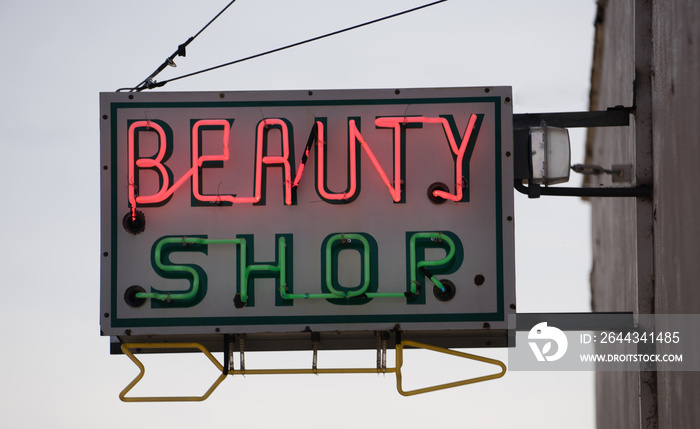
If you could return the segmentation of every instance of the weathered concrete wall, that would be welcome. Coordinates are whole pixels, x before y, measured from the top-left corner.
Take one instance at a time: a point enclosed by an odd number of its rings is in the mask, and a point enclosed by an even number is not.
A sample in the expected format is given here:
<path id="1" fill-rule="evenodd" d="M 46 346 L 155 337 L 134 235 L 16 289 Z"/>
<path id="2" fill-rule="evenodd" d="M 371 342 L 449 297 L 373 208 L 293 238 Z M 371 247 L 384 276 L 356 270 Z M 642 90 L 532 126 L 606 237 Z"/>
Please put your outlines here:
<path id="1" fill-rule="evenodd" d="M 643 96 L 651 95 L 651 120 L 649 124 L 637 123 L 627 129 L 599 129 L 589 133 L 588 152 L 589 162 L 608 167 L 612 164 L 634 164 L 641 158 L 635 146 L 636 132 L 651 131 L 654 197 L 652 203 L 631 199 L 592 199 L 593 261 L 591 280 L 594 311 L 625 311 L 667 313 L 700 313 L 700 224 L 696 219 L 700 204 L 700 167 L 700 25 L 700 1 L 687 0 L 649 2 L 650 23 L 637 31 L 637 37 L 648 33 L 652 44 L 650 70 L 635 70 L 635 0 L 607 0 L 599 2 L 599 14 L 592 81 L 591 110 L 597 110 L 616 105 L 632 106 Z M 700 427 L 700 373 L 658 373 L 656 387 L 652 386 L 656 403 L 654 407 L 639 399 L 650 391 L 647 381 L 633 373 L 600 373 L 596 374 L 597 420 L 599 428 L 644 427 L 679 428 Z M 650 91 L 639 94 L 639 76 L 651 72 Z M 653 211 L 653 229 L 644 227 L 644 203 Z M 609 177 L 598 177 L 588 182 L 593 185 L 613 186 Z M 653 267 L 639 265 L 639 260 L 651 263 Z M 653 258 L 639 257 L 652 251 Z M 638 85 L 635 99 L 635 77 Z"/>

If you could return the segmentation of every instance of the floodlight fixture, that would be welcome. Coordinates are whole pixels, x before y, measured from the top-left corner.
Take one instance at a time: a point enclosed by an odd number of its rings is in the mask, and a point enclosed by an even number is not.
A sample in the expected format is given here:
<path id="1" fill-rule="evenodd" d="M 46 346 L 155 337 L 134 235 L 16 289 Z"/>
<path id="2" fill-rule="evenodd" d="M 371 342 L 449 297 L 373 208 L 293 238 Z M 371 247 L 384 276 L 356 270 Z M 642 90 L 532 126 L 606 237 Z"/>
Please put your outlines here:
<path id="1" fill-rule="evenodd" d="M 569 180 L 570 162 L 571 161 L 569 131 L 565 128 L 548 127 L 543 120 L 539 127 L 532 127 L 529 129 L 530 141 L 530 170 L 531 174 L 528 180 L 530 184 L 548 185 L 567 182 Z"/>

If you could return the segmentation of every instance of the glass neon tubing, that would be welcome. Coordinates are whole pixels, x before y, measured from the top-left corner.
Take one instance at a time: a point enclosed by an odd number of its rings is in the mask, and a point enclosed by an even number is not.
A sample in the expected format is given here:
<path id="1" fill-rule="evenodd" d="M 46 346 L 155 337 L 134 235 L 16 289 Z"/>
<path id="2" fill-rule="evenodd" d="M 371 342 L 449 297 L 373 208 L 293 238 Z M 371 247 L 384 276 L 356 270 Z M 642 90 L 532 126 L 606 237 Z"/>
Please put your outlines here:
<path id="1" fill-rule="evenodd" d="M 164 158 L 166 153 L 167 143 L 165 132 L 159 124 L 146 120 L 141 121 L 137 121 L 131 124 L 128 131 L 128 197 L 132 213 L 132 219 L 136 218 L 136 207 L 137 203 L 141 203 L 145 204 L 154 202 L 158 202 L 163 200 L 162 196 L 168 188 L 169 182 L 169 177 L 164 167 L 161 162 Z M 163 183 L 161 188 L 158 193 L 148 196 L 136 196 L 135 173 L 135 166 L 142 168 L 156 168 L 160 173 Z M 159 149 L 155 159 L 145 158 L 134 160 L 135 156 L 135 138 L 136 128 L 144 127 L 157 133 L 159 138 Z"/>
<path id="2" fill-rule="evenodd" d="M 254 188 L 254 197 L 238 197 L 231 195 L 219 195 L 213 196 L 199 194 L 199 178 L 196 171 L 207 161 L 228 161 L 230 157 L 229 141 L 230 137 L 230 123 L 226 120 L 200 120 L 193 125 L 192 152 L 193 166 L 171 186 L 166 168 L 162 163 L 166 153 L 168 145 L 163 128 L 156 123 L 147 120 L 137 121 L 131 124 L 128 131 L 128 198 L 134 220 L 137 204 L 143 204 L 160 203 L 168 198 L 191 177 L 193 181 L 193 193 L 196 200 L 208 202 L 255 203 L 261 201 L 262 189 L 262 164 L 268 165 L 281 164 L 284 170 L 285 205 L 292 205 L 292 196 L 291 191 L 292 185 L 291 170 L 289 162 L 289 133 L 287 125 L 284 121 L 277 119 L 264 119 L 258 126 L 256 137 L 256 170 Z M 208 125 L 222 126 L 224 133 L 222 144 L 222 154 L 199 156 L 199 127 Z M 134 149 L 136 128 L 143 127 L 157 132 L 160 140 L 159 150 L 155 159 L 145 158 L 135 159 L 136 155 Z M 157 169 L 163 181 L 160 189 L 157 193 L 150 195 L 136 195 L 135 182 L 135 168 L 153 168 Z M 271 125 L 279 125 L 282 130 L 282 156 L 265 156 L 262 152 L 263 131 Z"/>
<path id="3" fill-rule="evenodd" d="M 304 299 L 335 298 L 339 297 L 332 293 L 301 293 L 293 294 L 287 293 L 287 287 L 285 267 L 286 261 L 285 251 L 286 247 L 286 243 L 283 236 L 279 238 L 280 253 L 280 264 L 281 268 L 280 281 L 280 295 L 282 299 Z"/>
<path id="4" fill-rule="evenodd" d="M 192 188 L 194 196 L 198 201 L 213 202 L 219 202 L 223 201 L 232 202 L 232 196 L 226 195 L 202 195 L 199 190 L 200 186 L 199 179 L 199 174 L 194 174 L 194 169 L 200 170 L 206 161 L 219 161 L 224 162 L 230 159 L 229 143 L 230 135 L 230 123 L 226 120 L 200 120 L 195 123 L 192 129 L 192 156 L 193 168 L 191 173 L 193 182 Z M 223 126 L 222 150 L 222 154 L 218 155 L 207 155 L 201 156 L 199 153 L 199 128 L 202 126 Z"/>
<path id="5" fill-rule="evenodd" d="M 445 131 L 453 151 L 457 156 L 455 164 L 455 189 L 456 191 L 454 195 L 444 191 L 438 190 L 433 191 L 433 196 L 453 201 L 461 201 L 463 197 L 463 190 L 466 185 L 464 182 L 463 173 L 463 161 L 469 141 L 477 119 L 476 115 L 472 114 L 463 137 L 461 146 L 457 147 L 451 132 L 448 132 L 448 125 L 446 120 L 442 118 Z"/>
<path id="6" fill-rule="evenodd" d="M 324 176 L 325 156 L 325 147 L 327 143 L 324 140 L 324 126 L 322 122 L 316 121 L 317 129 L 318 159 L 317 158 L 318 170 L 317 182 L 319 195 L 328 200 L 348 200 L 353 197 L 357 189 L 356 149 L 354 140 L 350 139 L 349 143 L 349 157 L 350 179 L 350 185 L 348 191 L 344 193 L 330 193 L 325 191 L 325 180 Z"/>
<path id="7" fill-rule="evenodd" d="M 327 293 L 304 293 L 290 294 L 285 290 L 286 282 L 283 281 L 280 290 L 280 296 L 284 299 L 323 299 L 360 297 L 364 296 L 369 298 L 382 297 L 405 297 L 405 293 L 365 293 L 369 287 L 371 279 L 370 272 L 370 249 L 369 244 L 366 238 L 359 234 L 336 234 L 329 239 L 326 248 L 326 287 L 331 291 Z M 332 253 L 331 249 L 332 245 L 335 241 L 344 239 L 349 240 L 357 239 L 363 244 L 364 250 L 364 257 L 363 284 L 361 288 L 355 291 L 347 292 L 341 292 L 334 288 L 332 284 Z"/>
<path id="8" fill-rule="evenodd" d="M 374 292 L 366 293 L 370 285 L 371 278 L 370 271 L 370 248 L 369 243 L 365 237 L 359 234 L 336 234 L 329 239 L 326 246 L 326 279 L 325 277 L 326 286 L 330 292 L 326 293 L 307 293 L 289 294 L 286 290 L 286 282 L 283 280 L 280 289 L 280 296 L 284 299 L 321 299 L 344 298 L 365 297 L 369 298 L 396 297 L 405 298 L 405 293 L 378 293 Z M 356 240 L 360 241 L 363 245 L 364 249 L 364 258 L 363 283 L 361 288 L 357 290 L 348 292 L 341 292 L 334 288 L 332 284 L 332 244 L 338 240 Z"/>
<path id="9" fill-rule="evenodd" d="M 282 164 L 284 169 L 285 197 L 285 205 L 292 205 L 291 189 L 292 185 L 291 172 L 289 161 L 289 134 L 287 125 L 284 121 L 277 119 L 265 119 L 258 124 L 256 135 L 256 155 L 254 193 L 253 197 L 239 197 L 231 195 L 203 196 L 199 192 L 199 178 L 190 171 L 193 176 L 193 187 L 196 199 L 209 202 L 218 202 L 222 201 L 234 204 L 239 203 L 259 203 L 262 198 L 262 165 Z M 213 122 L 200 125 L 224 125 L 224 154 L 220 155 L 200 157 L 198 153 L 198 134 L 193 130 L 193 141 L 192 152 L 196 168 L 201 168 L 203 162 L 208 160 L 219 161 L 225 161 L 229 160 L 228 135 L 230 128 L 226 120 L 199 121 L 194 125 L 197 129 L 201 122 Z M 279 125 L 282 130 L 282 156 L 265 156 L 262 151 L 263 147 L 264 130 L 271 125 Z"/>
<path id="10" fill-rule="evenodd" d="M 348 124 L 350 131 L 350 140 L 354 146 L 354 141 L 359 141 L 362 147 L 377 171 L 382 181 L 387 187 L 394 202 L 399 202 L 401 199 L 401 174 L 400 165 L 401 160 L 400 155 L 400 145 L 395 140 L 394 145 L 394 184 L 392 185 L 386 173 L 379 163 L 376 157 L 367 143 L 357 128 L 354 120 L 350 120 Z M 398 135 L 395 139 L 399 139 Z"/>
<path id="11" fill-rule="evenodd" d="M 193 145 L 192 149 L 194 166 L 187 170 L 173 185 L 169 187 L 169 177 L 162 162 L 168 146 L 164 131 L 158 124 L 150 121 L 138 121 L 131 124 L 128 134 L 128 169 L 129 197 L 133 218 L 135 214 L 137 204 L 160 203 L 168 198 L 193 175 L 196 181 L 193 185 L 195 198 L 202 201 L 221 201 L 222 197 L 207 197 L 199 194 L 198 177 L 194 174 L 204 161 L 224 161 L 229 159 L 229 148 L 228 144 L 230 133 L 230 124 L 225 120 L 202 120 L 195 123 L 193 127 Z M 224 127 L 223 150 L 222 155 L 199 156 L 198 149 L 198 128 L 203 125 L 216 125 Z M 135 160 L 134 146 L 135 130 L 139 127 L 144 127 L 155 130 L 159 134 L 160 142 L 159 151 L 155 159 L 146 158 Z M 136 196 L 134 166 L 141 168 L 157 168 L 163 181 L 161 189 L 156 194 Z"/>
<path id="12" fill-rule="evenodd" d="M 370 247 L 366 238 L 359 234 L 336 234 L 328 240 L 325 251 L 326 257 L 326 286 L 331 293 L 337 297 L 350 298 L 364 294 L 370 286 Z M 363 283 L 361 288 L 357 290 L 348 292 L 341 292 L 336 290 L 332 284 L 332 244 L 339 240 L 359 240 L 362 244 L 364 248 L 364 258 Z"/>
<path id="13" fill-rule="evenodd" d="M 283 120 L 277 119 L 265 119 L 258 124 L 257 135 L 256 179 L 256 192 L 255 197 L 257 202 L 261 200 L 262 168 L 262 164 L 270 165 L 281 164 L 284 170 L 285 204 L 292 205 L 291 190 L 292 185 L 291 170 L 289 160 L 289 133 L 287 125 Z M 263 156 L 262 151 L 263 131 L 271 125 L 277 125 L 281 127 L 282 133 L 282 156 L 271 156 L 267 155 Z"/>
<path id="14" fill-rule="evenodd" d="M 140 292 L 134 295 L 138 298 L 154 299 L 163 301 L 186 300 L 196 297 L 200 287 L 199 276 L 193 268 L 185 265 L 163 265 L 162 260 L 162 250 L 165 245 L 172 244 L 199 244 L 203 245 L 218 244 L 234 244 L 240 246 L 239 257 L 241 272 L 240 276 L 241 302 L 248 302 L 248 283 L 251 273 L 255 271 L 270 271 L 280 274 L 280 296 L 284 299 L 315 299 L 348 298 L 364 296 L 369 298 L 394 297 L 405 297 L 405 293 L 365 293 L 369 287 L 370 279 L 370 248 L 367 239 L 359 234 L 338 234 L 330 238 L 326 251 L 327 271 L 326 284 L 331 293 L 301 293 L 293 294 L 287 293 L 286 264 L 286 242 L 284 237 L 278 238 L 278 247 L 279 261 L 278 265 L 264 264 L 246 265 L 247 251 L 246 240 L 242 238 L 234 239 L 207 239 L 191 237 L 169 237 L 161 239 L 156 245 L 154 256 L 156 266 L 166 272 L 188 272 L 192 277 L 192 288 L 189 292 L 173 293 Z M 331 245 L 339 239 L 358 240 L 362 243 L 365 251 L 364 257 L 363 284 L 359 290 L 348 292 L 341 292 L 332 287 L 331 268 Z M 434 238 L 441 237 L 447 241 L 454 251 L 454 246 L 450 238 L 437 233 L 414 234 L 420 238 Z M 451 259 L 452 252 L 441 261 L 423 261 L 418 263 L 418 267 L 443 264 Z M 413 264 L 415 264 L 415 244 L 411 250 Z M 415 284 L 415 275 L 413 275 L 411 284 Z M 439 284 L 438 280 L 433 277 L 431 280 Z M 415 286 L 411 292 L 416 293 Z"/>
<path id="15" fill-rule="evenodd" d="M 230 125 L 227 120 L 198 120 L 193 127 L 192 150 L 193 166 L 171 186 L 166 168 L 162 163 L 166 153 L 168 145 L 163 128 L 156 123 L 146 120 L 133 122 L 130 126 L 128 133 L 128 197 L 133 219 L 138 204 L 159 203 L 168 198 L 192 176 L 194 197 L 198 200 L 207 202 L 256 203 L 261 200 L 262 190 L 262 165 L 281 164 L 284 170 L 285 204 L 292 205 L 292 186 L 298 186 L 303 170 L 303 163 L 293 182 L 289 158 L 289 131 L 286 123 L 279 119 L 264 119 L 258 125 L 256 136 L 256 168 L 254 188 L 254 197 L 238 197 L 231 195 L 202 195 L 199 191 L 199 178 L 196 172 L 207 161 L 227 161 L 230 157 L 229 147 Z M 477 116 L 472 114 L 459 146 L 446 119 L 438 117 L 391 117 L 377 118 L 374 123 L 378 127 L 394 128 L 394 179 L 392 184 L 370 147 L 359 131 L 354 120 L 349 121 L 349 152 L 350 185 L 348 191 L 343 193 L 332 193 L 325 190 L 324 168 L 325 156 L 324 126 L 321 121 L 316 121 L 317 143 L 319 148 L 318 171 L 318 190 L 322 197 L 329 200 L 347 200 L 353 197 L 357 190 L 357 151 L 356 142 L 359 142 L 388 189 L 393 200 L 398 203 L 401 199 L 401 160 L 400 126 L 410 123 L 426 123 L 441 124 L 447 137 L 452 152 L 457 155 L 455 171 L 455 194 L 439 190 L 432 191 L 434 196 L 453 201 L 460 201 L 463 197 L 464 182 L 462 165 L 470 137 L 476 123 Z M 222 126 L 224 131 L 222 154 L 216 155 L 199 156 L 198 128 L 207 125 Z M 155 159 L 147 158 L 135 159 L 135 133 L 140 126 L 157 132 L 160 140 L 159 149 Z M 136 196 L 135 181 L 135 168 L 157 168 L 162 180 L 162 186 L 156 194 Z M 271 125 L 281 126 L 283 156 L 267 156 L 262 153 L 264 130 Z"/>
<path id="16" fill-rule="evenodd" d="M 417 294 L 417 282 L 414 266 L 418 269 L 425 267 L 430 267 L 439 266 L 448 263 L 454 257 L 455 251 L 455 246 L 453 240 L 448 236 L 438 232 L 427 232 L 423 233 L 416 233 L 411 236 L 410 241 L 410 264 L 411 268 L 410 273 L 411 280 L 410 289 L 413 294 Z M 434 239 L 445 241 L 448 245 L 449 249 L 446 256 L 442 259 L 433 261 L 421 261 L 416 264 L 416 240 L 422 238 Z M 432 283 L 444 293 L 445 289 L 441 282 L 433 275 L 430 279 Z"/>
<path id="17" fill-rule="evenodd" d="M 281 290 L 286 284 L 286 242 L 284 237 L 279 237 L 278 242 L 278 254 L 279 261 L 277 265 L 265 264 L 261 264 L 246 266 L 246 257 L 247 251 L 246 246 L 242 245 L 240 253 L 241 267 L 242 275 L 241 280 L 240 291 L 241 301 L 245 304 L 248 300 L 248 282 L 250 274 L 254 271 L 269 271 L 281 274 L 280 277 Z"/>
<path id="18" fill-rule="evenodd" d="M 457 155 L 455 176 L 456 190 L 455 194 L 439 190 L 432 191 L 434 196 L 453 201 L 460 201 L 463 197 L 463 189 L 465 185 L 462 176 L 462 166 L 469 140 L 477 119 L 477 115 L 471 114 L 462 140 L 462 144 L 458 145 L 447 120 L 441 117 L 384 117 L 375 119 L 375 125 L 379 127 L 394 128 L 395 140 L 395 187 L 391 187 L 382 169 L 381 172 L 372 155 L 370 157 L 378 170 L 383 181 L 390 189 L 395 201 L 397 201 L 394 192 L 397 192 L 396 185 L 400 179 L 400 174 L 397 173 L 400 166 L 398 161 L 400 155 L 399 132 L 399 126 L 412 123 L 441 124 L 443 128 L 452 152 Z"/>
<path id="19" fill-rule="evenodd" d="M 304 152 L 300 161 L 292 187 L 294 188 L 298 188 L 301 178 L 305 169 L 306 164 L 308 160 L 313 143 L 319 141 L 318 132 L 318 122 L 316 122 L 312 128 L 310 133 L 309 138 L 305 147 Z M 316 136 L 313 135 L 316 134 Z"/>
<path id="20" fill-rule="evenodd" d="M 160 203 L 168 198 L 194 174 L 197 168 L 201 167 L 201 163 L 195 161 L 195 165 L 187 171 L 173 185 L 169 187 L 169 177 L 162 162 L 168 146 L 164 130 L 156 123 L 149 121 L 138 121 L 131 124 L 128 134 L 128 165 L 129 201 L 132 211 L 132 216 L 135 217 L 136 204 L 143 204 Z M 134 150 L 135 130 L 139 127 L 144 127 L 155 130 L 159 134 L 160 142 L 159 151 L 155 159 L 141 158 L 134 160 L 135 156 Z M 136 196 L 135 183 L 135 166 L 141 168 L 157 168 L 163 181 L 161 188 L 156 194 Z M 192 130 L 197 131 L 200 125 L 224 125 L 223 154 L 199 157 L 198 150 L 198 134 L 193 135 L 193 160 L 199 159 L 204 161 L 211 160 L 228 160 L 229 156 L 228 142 L 230 131 L 230 126 L 227 120 L 204 120 L 196 122 Z M 196 185 L 194 194 L 199 197 L 205 197 L 200 195 Z"/>
<path id="21" fill-rule="evenodd" d="M 192 276 L 192 287 L 189 292 L 177 293 L 155 293 L 141 292 L 134 295 L 138 298 L 147 298 L 166 301 L 179 300 L 187 300 L 196 296 L 199 291 L 199 276 L 194 268 L 183 265 L 164 265 L 162 262 L 162 249 L 165 244 L 200 244 L 204 245 L 213 244 L 234 244 L 241 245 L 241 249 L 245 249 L 245 239 L 206 239 L 190 237 L 168 237 L 160 240 L 157 244 L 154 253 L 155 264 L 160 269 L 166 272 L 189 272 Z M 242 266 L 245 266 L 245 251 L 242 251 L 240 257 Z"/>

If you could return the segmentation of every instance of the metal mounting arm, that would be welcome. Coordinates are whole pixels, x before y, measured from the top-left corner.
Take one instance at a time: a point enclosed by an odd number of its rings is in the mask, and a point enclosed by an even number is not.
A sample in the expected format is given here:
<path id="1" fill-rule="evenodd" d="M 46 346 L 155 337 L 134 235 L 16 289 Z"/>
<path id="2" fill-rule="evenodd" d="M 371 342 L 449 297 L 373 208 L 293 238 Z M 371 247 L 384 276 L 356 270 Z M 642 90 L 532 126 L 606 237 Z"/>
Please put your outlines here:
<path id="1" fill-rule="evenodd" d="M 532 177 L 532 168 L 529 161 L 530 157 L 530 128 L 539 126 L 543 122 L 552 127 L 559 127 L 563 128 L 629 126 L 629 115 L 634 113 L 634 107 L 615 106 L 604 111 L 580 112 L 542 113 L 534 114 L 513 114 L 514 143 L 514 167 L 515 189 L 531 198 L 538 198 L 543 195 L 556 196 L 595 197 L 625 197 L 648 198 L 652 196 L 653 189 L 648 186 L 626 187 L 586 188 L 564 187 L 549 187 L 531 183 L 527 186 L 524 182 Z"/>

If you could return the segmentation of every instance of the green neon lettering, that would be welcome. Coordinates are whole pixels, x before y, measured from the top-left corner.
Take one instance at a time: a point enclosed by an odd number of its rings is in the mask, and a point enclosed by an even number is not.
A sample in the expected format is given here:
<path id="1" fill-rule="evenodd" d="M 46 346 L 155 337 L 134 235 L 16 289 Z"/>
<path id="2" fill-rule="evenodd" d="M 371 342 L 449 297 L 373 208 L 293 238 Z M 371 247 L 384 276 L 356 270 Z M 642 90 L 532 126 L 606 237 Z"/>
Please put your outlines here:
<path id="1" fill-rule="evenodd" d="M 197 304 L 203 299 L 206 292 L 206 274 L 199 266 L 182 264 L 171 264 L 168 259 L 169 254 L 173 252 L 200 252 L 207 253 L 207 245 L 215 241 L 197 237 L 163 237 L 155 245 L 152 252 L 152 262 L 155 270 L 161 277 L 187 279 L 190 283 L 190 288 L 183 292 L 165 292 L 154 289 L 149 293 L 144 292 L 135 294 L 139 298 L 149 298 L 156 301 L 162 301 L 171 306 L 180 306 L 189 307 Z M 152 302 L 153 307 L 164 305 Z"/>
<path id="2" fill-rule="evenodd" d="M 359 234 L 336 234 L 330 238 L 326 244 L 325 250 L 326 256 L 326 266 L 325 285 L 334 297 L 350 298 L 364 294 L 370 286 L 370 259 L 371 253 L 369 244 L 366 238 Z M 345 242 L 351 242 L 351 240 L 359 240 L 363 247 L 363 259 L 364 263 L 362 285 L 360 289 L 347 292 L 340 292 L 333 287 L 332 274 L 333 274 L 332 265 L 333 259 L 331 250 L 334 243 L 338 241 Z"/>
<path id="3" fill-rule="evenodd" d="M 461 263 L 462 256 L 456 257 L 457 245 L 448 233 L 434 232 L 409 233 L 409 265 L 410 281 L 407 292 L 376 292 L 376 283 L 372 291 L 375 263 L 372 249 L 377 247 L 372 238 L 372 245 L 366 235 L 358 233 L 335 234 L 328 237 L 323 248 L 325 273 L 322 282 L 327 292 L 317 293 L 291 293 L 291 254 L 288 249 L 287 240 L 292 241 L 292 235 L 278 235 L 277 242 L 276 263 L 256 263 L 249 259 L 249 245 L 252 252 L 253 242 L 252 236 L 240 236 L 234 239 L 211 239 L 199 237 L 164 237 L 157 241 L 152 252 L 152 261 L 159 274 L 166 278 L 187 278 L 190 282 L 190 289 L 182 292 L 166 292 L 154 290 L 138 293 L 136 297 L 162 301 L 168 305 L 193 306 L 200 302 L 206 293 L 202 286 L 206 283 L 206 274 L 197 265 L 171 264 L 168 259 L 170 253 L 180 251 L 194 251 L 206 253 L 209 245 L 236 245 L 238 249 L 238 291 L 241 301 L 249 306 L 254 306 L 251 281 L 257 278 L 278 278 L 279 299 L 283 304 L 295 299 L 335 299 L 348 300 L 355 297 L 354 302 L 375 298 L 400 298 L 419 295 L 417 273 L 422 268 L 433 268 L 442 271 L 448 264 L 450 272 L 454 272 Z M 354 245 L 356 250 L 361 250 L 363 264 L 361 284 L 358 288 L 346 291 L 338 290 L 335 283 L 334 259 L 338 255 L 333 250 L 340 244 L 351 244 L 355 240 L 361 246 Z M 446 247 L 446 256 L 437 260 L 418 260 L 417 248 L 426 246 L 419 244 L 419 240 L 428 240 L 440 243 L 439 247 Z M 434 274 L 428 278 L 437 287 L 444 291 L 443 285 Z"/>
<path id="4" fill-rule="evenodd" d="M 276 262 L 260 263 L 256 263 L 252 260 L 252 256 L 249 257 L 248 246 L 252 251 L 254 244 L 253 236 L 239 236 L 243 242 L 240 246 L 239 255 L 239 274 L 240 278 L 238 288 L 241 302 L 249 306 L 254 306 L 254 290 L 251 283 L 257 278 L 274 278 L 278 284 L 276 287 L 280 292 L 278 301 L 276 301 L 276 305 L 289 305 L 292 303 L 284 301 L 286 292 L 291 288 L 290 281 L 292 264 L 288 263 L 288 257 L 292 256 L 288 249 L 287 240 L 292 241 L 292 235 L 278 235 L 277 239 Z"/>
<path id="5" fill-rule="evenodd" d="M 330 303 L 336 305 L 363 305 L 371 301 L 370 293 L 375 293 L 378 285 L 378 274 L 377 243 L 371 235 L 363 233 L 338 233 L 329 235 L 325 238 L 321 247 L 321 286 L 324 293 L 320 298 L 325 298 Z M 339 282 L 339 256 L 341 251 L 352 250 L 359 252 L 361 258 L 360 281 L 357 286 L 347 287 Z"/>
<path id="6" fill-rule="evenodd" d="M 457 256 L 457 245 L 447 232 L 417 232 L 415 233 L 407 233 L 408 243 L 408 258 L 409 258 L 407 270 L 409 274 L 409 283 L 408 287 L 410 295 L 417 296 L 420 294 L 419 287 L 420 284 L 417 278 L 417 272 L 422 271 L 427 272 L 428 268 L 436 269 L 444 273 L 445 266 L 450 266 L 449 272 L 454 272 L 461 264 L 462 257 L 461 252 Z M 427 241 L 434 242 L 437 247 L 446 247 L 445 251 L 446 253 L 445 257 L 437 260 L 424 260 L 418 261 L 418 249 L 427 247 L 419 241 Z M 430 275 L 429 279 L 435 286 L 444 291 L 444 287 L 438 278 L 434 275 Z"/>

